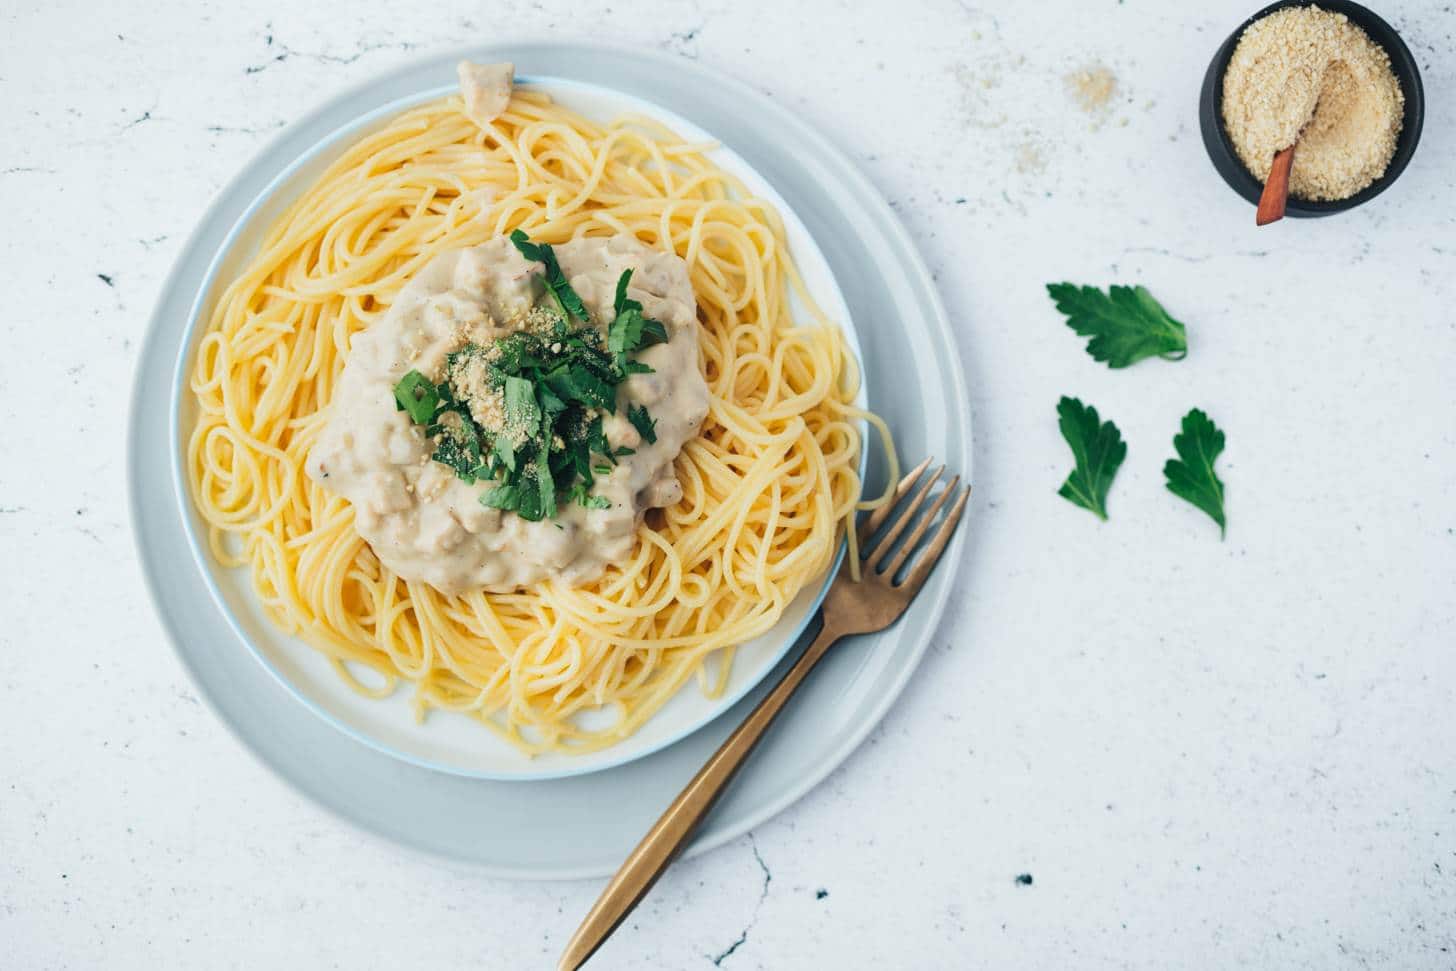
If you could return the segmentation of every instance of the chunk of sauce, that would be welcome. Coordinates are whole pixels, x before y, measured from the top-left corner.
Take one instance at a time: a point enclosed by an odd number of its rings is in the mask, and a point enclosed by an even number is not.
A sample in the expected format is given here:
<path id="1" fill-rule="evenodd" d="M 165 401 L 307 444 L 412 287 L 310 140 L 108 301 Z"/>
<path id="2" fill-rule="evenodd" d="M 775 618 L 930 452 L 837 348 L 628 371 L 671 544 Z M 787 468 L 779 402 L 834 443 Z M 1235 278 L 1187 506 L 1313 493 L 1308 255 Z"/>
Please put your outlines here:
<path id="1" fill-rule="evenodd" d="M 670 339 L 634 355 L 654 372 L 629 376 L 618 388 L 617 412 L 604 418 L 603 427 L 611 446 L 636 449 L 607 475 L 598 475 L 591 491 L 611 504 L 595 510 L 562 500 L 556 518 L 535 522 L 479 504 L 492 482 L 464 483 L 447 467 L 430 459 L 435 443 L 396 406 L 393 387 L 412 368 L 437 383 L 442 380 L 447 355 L 470 341 L 483 343 L 506 335 L 543 295 L 542 264 L 525 259 L 505 237 L 438 255 L 417 272 L 382 318 L 354 338 L 322 432 L 306 463 L 309 477 L 353 503 L 357 530 L 384 564 L 405 579 L 423 581 L 450 595 L 472 590 L 511 591 L 550 577 L 577 586 L 597 578 L 609 563 L 625 560 L 632 553 L 636 527 L 648 508 L 675 504 L 682 494 L 672 466 L 684 444 L 698 433 L 708 409 L 708 391 L 699 367 L 697 310 L 685 263 L 675 255 L 651 250 L 631 235 L 579 239 L 554 247 L 560 266 L 601 330 L 612 319 L 616 282 L 625 269 L 633 269 L 628 294 L 643 304 L 645 315 L 663 322 Z M 656 443 L 645 443 L 625 415 L 630 404 L 646 406 L 656 423 Z"/>
<path id="2" fill-rule="evenodd" d="M 465 107 L 465 114 L 478 125 L 483 128 L 504 112 L 509 104 L 513 87 L 513 65 L 509 62 L 485 65 L 474 64 L 468 61 L 461 61 L 457 66 L 457 75 Z"/>

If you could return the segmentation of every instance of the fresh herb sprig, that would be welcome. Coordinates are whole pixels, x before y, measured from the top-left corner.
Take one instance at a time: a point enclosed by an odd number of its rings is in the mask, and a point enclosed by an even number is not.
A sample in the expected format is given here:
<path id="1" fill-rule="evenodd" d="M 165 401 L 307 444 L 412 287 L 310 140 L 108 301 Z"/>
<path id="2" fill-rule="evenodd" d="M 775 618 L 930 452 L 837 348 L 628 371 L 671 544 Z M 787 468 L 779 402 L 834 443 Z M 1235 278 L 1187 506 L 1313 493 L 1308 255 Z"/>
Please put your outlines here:
<path id="1" fill-rule="evenodd" d="M 1102 422 L 1095 408 L 1083 404 L 1080 400 L 1064 396 L 1060 399 L 1057 409 L 1061 434 L 1073 452 L 1075 467 L 1057 493 L 1075 504 L 1091 511 L 1103 520 L 1107 520 L 1106 500 L 1115 475 L 1126 456 L 1127 447 L 1113 421 Z"/>
<path id="2" fill-rule="evenodd" d="M 535 244 L 519 229 L 510 237 L 522 254 L 545 265 L 544 285 L 558 315 L 548 331 L 516 331 L 485 348 L 470 344 L 448 356 L 445 380 L 437 385 L 416 370 L 406 373 L 394 388 L 396 403 L 435 443 L 432 459 L 449 467 L 462 481 L 494 483 L 480 497 L 480 503 L 536 521 L 556 516 L 560 502 L 575 502 L 589 508 L 607 508 L 608 499 L 590 494 L 596 475 L 609 475 L 619 458 L 634 453 L 633 448 L 612 448 L 603 430 L 603 415 L 617 413 L 617 388 L 632 373 L 650 373 L 653 368 L 629 356 L 669 338 L 664 324 L 643 315 L 641 303 L 625 296 L 632 270 L 625 271 L 617 282 L 614 319 L 608 326 L 605 348 L 601 331 L 592 325 L 586 308 L 565 277 L 549 244 Z M 487 391 L 501 395 L 500 427 L 485 428 L 455 395 L 448 376 L 479 355 Z M 656 441 L 655 421 L 644 406 L 631 404 L 626 416 L 648 444 Z M 570 319 L 580 318 L 587 326 L 572 328 Z"/>
<path id="3" fill-rule="evenodd" d="M 434 385 L 418 372 L 412 370 L 395 385 L 394 392 L 398 410 L 405 410 L 416 424 L 422 424 L 429 421 L 435 416 L 440 400 L 440 394 Z"/>
<path id="4" fill-rule="evenodd" d="M 1179 360 L 1187 355 L 1187 339 L 1184 325 L 1170 316 L 1144 286 L 1110 286 L 1106 294 L 1092 286 L 1079 286 L 1069 283 L 1052 283 L 1046 287 L 1058 310 L 1067 317 L 1067 325 L 1079 335 L 1091 338 L 1085 348 L 1095 361 L 1106 362 L 1110 368 L 1123 368 L 1149 357 L 1158 356 L 1168 360 Z"/>
<path id="5" fill-rule="evenodd" d="M 608 329 L 608 350 L 613 354 L 618 366 L 630 371 L 634 364 L 626 359 L 630 352 L 659 343 L 667 343 L 668 337 L 665 326 L 661 322 L 644 317 L 642 303 L 627 297 L 626 292 L 633 270 L 627 269 L 619 278 L 616 288 L 614 302 L 615 317 Z"/>
<path id="6" fill-rule="evenodd" d="M 1221 539 L 1225 534 L 1224 485 L 1214 470 L 1214 462 L 1224 449 L 1225 435 L 1202 410 L 1194 408 L 1181 420 L 1181 433 L 1175 436 L 1173 443 L 1179 458 L 1168 461 L 1163 468 L 1168 490 L 1202 510 L 1219 525 Z"/>
<path id="7" fill-rule="evenodd" d="M 589 321 L 589 315 L 581 299 L 568 282 L 550 244 L 531 242 L 527 234 L 519 228 L 510 233 L 510 239 L 520 253 L 528 259 L 543 263 L 546 271 L 544 276 L 548 297 L 552 299 L 561 315 L 565 319 L 575 318 L 585 323 Z"/>

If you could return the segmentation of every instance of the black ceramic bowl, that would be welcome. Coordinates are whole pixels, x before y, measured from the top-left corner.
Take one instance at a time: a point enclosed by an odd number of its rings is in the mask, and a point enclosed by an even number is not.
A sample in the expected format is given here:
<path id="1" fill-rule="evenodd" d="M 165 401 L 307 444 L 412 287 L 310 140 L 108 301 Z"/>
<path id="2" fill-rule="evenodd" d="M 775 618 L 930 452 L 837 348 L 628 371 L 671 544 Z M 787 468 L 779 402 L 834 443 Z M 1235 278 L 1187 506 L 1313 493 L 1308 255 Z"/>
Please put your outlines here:
<path id="1" fill-rule="evenodd" d="M 1347 0 L 1281 0 L 1258 11 L 1235 29 L 1217 51 L 1204 78 L 1200 99 L 1200 123 L 1204 144 L 1216 170 L 1238 194 L 1256 206 L 1263 186 L 1240 161 L 1224 125 L 1221 108 L 1224 73 L 1246 26 L 1274 11 L 1285 7 L 1314 5 L 1346 16 L 1389 54 L 1392 69 L 1404 94 L 1404 120 L 1393 157 L 1384 174 L 1357 194 L 1339 201 L 1308 201 L 1289 196 L 1286 214 L 1293 217 L 1312 217 L 1328 215 L 1356 207 L 1384 191 L 1405 169 L 1419 141 L 1424 117 L 1424 94 L 1417 65 L 1409 49 L 1391 26 L 1367 8 Z"/>

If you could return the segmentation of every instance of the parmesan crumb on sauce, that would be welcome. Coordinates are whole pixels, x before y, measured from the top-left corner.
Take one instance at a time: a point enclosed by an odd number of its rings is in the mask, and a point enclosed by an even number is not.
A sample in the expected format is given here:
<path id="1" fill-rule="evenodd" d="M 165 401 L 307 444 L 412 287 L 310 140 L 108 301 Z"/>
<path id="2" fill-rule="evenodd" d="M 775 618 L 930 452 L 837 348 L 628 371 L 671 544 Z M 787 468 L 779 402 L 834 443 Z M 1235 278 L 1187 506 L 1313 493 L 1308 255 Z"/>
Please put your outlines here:
<path id="1" fill-rule="evenodd" d="M 459 353 L 448 371 L 448 378 L 452 392 L 456 400 L 466 404 L 472 417 L 484 430 L 498 432 L 503 429 L 505 414 L 504 397 L 500 390 L 491 386 L 488 351 L 468 348 Z"/>

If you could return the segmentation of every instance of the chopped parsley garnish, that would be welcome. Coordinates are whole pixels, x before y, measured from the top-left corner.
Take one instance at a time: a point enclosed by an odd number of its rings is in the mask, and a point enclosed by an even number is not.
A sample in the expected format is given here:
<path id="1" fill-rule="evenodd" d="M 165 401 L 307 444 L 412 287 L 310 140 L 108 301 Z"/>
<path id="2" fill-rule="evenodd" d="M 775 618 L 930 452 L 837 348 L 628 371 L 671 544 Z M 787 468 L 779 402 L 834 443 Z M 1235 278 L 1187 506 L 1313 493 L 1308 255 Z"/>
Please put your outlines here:
<path id="1" fill-rule="evenodd" d="M 646 408 L 635 404 L 629 407 L 628 418 L 631 423 L 648 443 L 655 443 L 657 439 L 655 429 L 655 420 L 651 418 Z"/>
<path id="2" fill-rule="evenodd" d="M 1060 432 L 1074 453 L 1075 467 L 1057 493 L 1075 504 L 1091 511 L 1103 520 L 1107 520 L 1106 499 L 1115 475 L 1126 456 L 1127 448 L 1116 426 L 1111 421 L 1101 422 L 1095 408 L 1083 405 L 1080 400 L 1063 396 L 1057 406 Z"/>
<path id="3" fill-rule="evenodd" d="M 573 317 L 584 322 L 589 321 L 589 316 L 581 299 L 571 287 L 559 265 L 551 245 L 544 243 L 532 243 L 524 231 L 517 229 L 511 233 L 510 238 L 515 246 L 527 259 L 542 262 L 546 267 L 545 280 L 548 293 L 560 309 L 563 317 Z"/>
<path id="4" fill-rule="evenodd" d="M 633 271 L 629 268 L 620 277 L 617 284 L 614 303 L 615 317 L 608 329 L 608 349 L 614 356 L 619 367 L 631 370 L 627 357 L 628 353 L 654 344 L 667 342 L 668 336 L 664 325 L 660 322 L 643 316 L 641 303 L 626 296 L 626 289 Z"/>
<path id="5" fill-rule="evenodd" d="M 615 316 L 602 335 L 564 275 L 549 244 L 535 244 L 519 229 L 510 238 L 524 257 L 544 263 L 547 300 L 553 309 L 538 326 L 513 332 L 484 346 L 467 344 L 447 357 L 443 382 L 435 384 L 418 371 L 409 371 L 395 386 L 396 405 L 434 441 L 433 460 L 450 468 L 462 481 L 489 483 L 479 502 L 536 521 L 554 517 L 563 501 L 597 509 L 609 507 L 609 499 L 590 493 L 596 476 L 610 475 L 619 457 L 634 454 L 633 448 L 612 447 L 603 429 L 603 415 L 617 413 L 618 388 L 630 374 L 651 372 L 651 367 L 628 356 L 668 339 L 665 325 L 642 315 L 642 304 L 625 296 L 632 270 L 624 271 L 616 286 Z M 644 406 L 631 404 L 626 418 L 648 443 L 656 442 L 655 421 Z M 585 325 L 572 327 L 573 317 Z"/>
<path id="6" fill-rule="evenodd" d="M 435 386 L 416 371 L 411 371 L 395 386 L 394 393 L 399 409 L 406 411 L 416 424 L 426 423 L 434 414 L 439 398 Z"/>
<path id="7" fill-rule="evenodd" d="M 1107 363 L 1110 368 L 1123 368 L 1151 356 L 1159 356 L 1167 360 L 1179 360 L 1187 355 L 1187 340 L 1184 325 L 1170 316 L 1146 288 L 1111 285 L 1106 294 L 1092 286 L 1079 286 L 1069 283 L 1047 284 L 1047 290 L 1058 310 L 1067 317 L 1066 324 L 1079 335 L 1091 338 L 1085 348 L 1094 360 Z"/>
<path id="8" fill-rule="evenodd" d="M 571 488 L 569 498 L 588 508 L 603 509 L 610 507 L 610 502 L 606 497 L 589 494 L 583 482 L 577 482 Z"/>
<path id="9" fill-rule="evenodd" d="M 1181 432 L 1172 440 L 1179 459 L 1169 460 L 1164 467 L 1167 489 L 1205 512 L 1219 525 L 1221 537 L 1225 534 L 1224 486 L 1214 470 L 1214 462 L 1224 449 L 1225 436 L 1205 413 L 1195 407 L 1182 419 Z"/>

